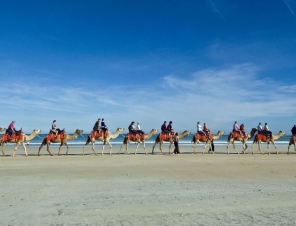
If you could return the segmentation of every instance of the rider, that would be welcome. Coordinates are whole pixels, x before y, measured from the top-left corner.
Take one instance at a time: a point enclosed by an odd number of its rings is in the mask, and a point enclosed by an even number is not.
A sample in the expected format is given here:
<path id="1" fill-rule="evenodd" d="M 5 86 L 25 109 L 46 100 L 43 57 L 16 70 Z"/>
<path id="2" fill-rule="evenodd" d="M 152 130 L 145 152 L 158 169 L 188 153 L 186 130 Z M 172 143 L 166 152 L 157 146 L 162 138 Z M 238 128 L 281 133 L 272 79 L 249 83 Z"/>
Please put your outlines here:
<path id="1" fill-rule="evenodd" d="M 262 134 L 263 133 L 263 129 L 261 123 L 261 121 L 257 127 L 257 132 L 258 134 Z"/>
<path id="2" fill-rule="evenodd" d="M 162 133 L 164 133 L 168 134 L 170 132 L 167 130 L 166 121 L 164 121 L 163 126 L 162 124 L 161 129 Z"/>
<path id="3" fill-rule="evenodd" d="M 197 134 L 198 132 L 201 136 L 202 135 L 206 136 L 205 132 L 203 130 L 202 125 L 201 127 L 200 122 L 197 122 Z"/>
<path id="4" fill-rule="evenodd" d="M 172 127 L 172 123 L 174 122 L 170 121 L 168 126 L 167 127 L 167 131 L 168 129 L 169 133 L 174 133 L 174 129 Z"/>
<path id="5" fill-rule="evenodd" d="M 208 139 L 210 139 L 209 134 L 210 136 L 210 131 L 206 124 L 207 123 L 204 123 L 203 130 L 206 135 Z"/>
<path id="6" fill-rule="evenodd" d="M 272 136 L 272 133 L 269 129 L 267 124 L 266 122 L 263 129 L 263 133 L 264 132 L 266 136 Z"/>
<path id="7" fill-rule="evenodd" d="M 93 127 L 93 131 L 98 131 L 99 132 L 101 128 L 100 123 L 101 119 L 99 118 L 96 122 Z"/>
<path id="8" fill-rule="evenodd" d="M 292 136 L 296 135 L 296 126 L 295 124 L 291 130 L 292 134 Z"/>
<path id="9" fill-rule="evenodd" d="M 132 121 L 128 128 L 130 134 L 135 134 L 136 136 L 137 132 L 137 131 L 134 127 L 134 121 Z"/>
<path id="10" fill-rule="evenodd" d="M 233 127 L 233 132 L 236 132 L 242 135 L 239 127 L 237 123 L 237 121 L 235 121 Z"/>
<path id="11" fill-rule="evenodd" d="M 58 130 L 60 129 L 56 128 L 56 120 L 53 120 L 52 127 L 51 131 L 50 129 L 50 134 L 51 132 L 56 134 L 57 135 L 58 134 Z"/>
<path id="12" fill-rule="evenodd" d="M 8 134 L 9 132 L 10 138 L 11 140 L 12 138 L 13 133 L 17 132 L 16 131 L 15 126 L 14 128 L 15 121 L 12 121 L 9 125 L 7 130 L 6 131 Z"/>
<path id="13" fill-rule="evenodd" d="M 244 137 L 246 134 L 244 127 L 244 124 L 241 124 L 239 129 L 243 135 Z"/>
<path id="14" fill-rule="evenodd" d="M 136 130 L 138 134 L 143 135 L 145 132 L 141 130 L 140 126 L 140 122 L 137 122 L 137 125 Z"/>
<path id="15" fill-rule="evenodd" d="M 107 137 L 108 129 L 104 121 L 104 118 L 102 118 L 101 127 L 101 128 L 104 132 L 106 138 Z"/>

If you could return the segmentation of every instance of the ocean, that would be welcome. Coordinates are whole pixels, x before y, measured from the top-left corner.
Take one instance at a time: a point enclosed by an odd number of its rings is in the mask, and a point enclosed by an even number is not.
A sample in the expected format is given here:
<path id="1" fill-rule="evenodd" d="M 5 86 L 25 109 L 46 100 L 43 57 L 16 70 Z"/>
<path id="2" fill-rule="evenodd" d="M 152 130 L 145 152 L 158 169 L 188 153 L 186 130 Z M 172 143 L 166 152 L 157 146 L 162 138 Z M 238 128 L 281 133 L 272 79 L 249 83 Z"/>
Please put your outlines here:
<path id="1" fill-rule="evenodd" d="M 68 140 L 67 144 L 71 147 L 83 147 L 86 142 L 88 134 L 80 134 L 77 139 L 72 140 Z M 46 135 L 47 134 L 38 134 L 35 138 L 30 141 L 30 146 L 40 146 L 42 141 Z M 110 140 L 112 146 L 120 146 L 122 143 L 124 139 L 125 135 L 125 133 L 121 134 L 116 138 Z M 289 140 L 291 136 L 290 135 L 279 138 L 276 142 L 276 146 L 288 146 Z M 214 144 L 220 146 L 225 146 L 226 148 L 227 143 L 228 133 L 227 135 L 223 135 L 220 139 L 214 141 Z M 190 135 L 181 139 L 180 140 L 179 145 L 192 145 L 191 141 L 194 134 L 190 134 Z M 153 145 L 157 136 L 157 134 L 155 134 L 155 135 L 145 142 L 146 146 L 148 147 Z M 96 141 L 95 144 L 96 147 L 100 147 L 102 146 L 102 142 L 100 141 Z M 248 141 L 247 142 L 248 145 L 253 143 L 253 138 Z M 235 142 L 235 146 L 243 144 L 240 142 Z M 59 144 L 51 144 L 51 146 L 56 147 L 54 146 L 59 146 Z M 201 143 L 197 145 L 202 147 L 205 143 Z M 164 146 L 169 144 L 170 143 L 164 142 Z M 134 145 L 134 142 L 131 142 L 130 145 Z M 14 144 L 6 144 L 9 145 L 16 145 Z M 91 144 L 87 145 L 91 147 Z M 141 147 L 141 143 L 139 147 L 140 149 Z M 271 146 L 273 146 L 272 143 Z"/>

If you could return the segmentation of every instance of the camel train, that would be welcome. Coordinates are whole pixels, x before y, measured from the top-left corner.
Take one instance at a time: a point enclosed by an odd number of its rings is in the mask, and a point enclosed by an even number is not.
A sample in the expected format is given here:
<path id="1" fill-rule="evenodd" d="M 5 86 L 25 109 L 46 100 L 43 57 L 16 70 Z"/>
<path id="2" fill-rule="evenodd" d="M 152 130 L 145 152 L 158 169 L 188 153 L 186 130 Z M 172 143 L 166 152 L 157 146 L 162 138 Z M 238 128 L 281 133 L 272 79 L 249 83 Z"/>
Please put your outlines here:
<path id="1" fill-rule="evenodd" d="M 261 144 L 266 142 L 269 156 L 270 154 L 270 143 L 272 143 L 275 148 L 277 154 L 279 155 L 275 141 L 286 134 L 282 131 L 280 131 L 276 134 L 270 134 L 258 133 L 257 128 L 252 128 L 250 133 L 242 133 L 234 131 L 230 132 L 227 141 L 227 154 L 230 154 L 229 147 L 232 143 L 233 148 L 237 154 L 241 153 L 236 149 L 235 142 L 242 142 L 242 153 L 245 154 L 248 147 L 247 141 L 253 138 L 252 147 L 252 154 L 254 154 L 254 146 L 258 143 L 258 149 L 261 154 L 266 154 L 262 151 Z M 0 145 L 3 156 L 6 156 L 4 150 L 7 143 L 15 144 L 12 155 L 10 156 L 14 157 L 19 145 L 22 145 L 26 156 L 28 156 L 25 143 L 28 142 L 38 135 L 42 131 L 38 129 L 34 129 L 30 135 L 25 135 L 22 130 L 15 132 L 11 138 L 7 132 L 4 132 L 0 138 Z M 67 141 L 75 139 L 84 132 L 82 129 L 78 129 L 71 135 L 64 133 L 56 134 L 50 133 L 45 136 L 38 150 L 38 156 L 40 156 L 40 152 L 43 146 L 46 145 L 47 151 L 52 157 L 53 155 L 50 151 L 50 144 L 55 143 L 60 144 L 58 154 L 60 157 L 60 152 L 63 145 L 66 145 L 66 155 L 68 155 L 69 147 Z M 85 155 L 85 147 L 91 143 L 93 153 L 97 156 L 95 149 L 95 141 L 102 141 L 102 146 L 101 155 L 104 155 L 104 149 L 106 144 L 108 144 L 110 148 L 109 154 L 112 155 L 112 146 L 110 140 L 118 137 L 124 130 L 124 128 L 118 127 L 114 134 L 110 132 L 105 134 L 99 131 L 92 131 L 87 137 L 85 145 L 83 146 L 82 155 Z M 136 155 L 141 142 L 143 144 L 143 148 L 146 155 L 148 154 L 144 143 L 158 133 L 158 129 L 152 129 L 148 134 L 136 135 L 129 132 L 124 136 L 122 144 L 120 146 L 118 154 L 120 155 L 123 147 L 125 146 L 126 154 L 130 154 L 128 147 L 131 142 L 135 142 L 136 146 L 134 154 Z M 219 131 L 215 136 L 210 132 L 207 136 L 198 132 L 192 136 L 193 150 L 193 154 L 197 154 L 196 146 L 200 143 L 204 143 L 202 154 L 204 154 L 206 147 L 210 145 L 209 153 L 215 154 L 214 150 L 212 150 L 213 142 L 221 138 L 224 133 L 223 131 Z M 164 133 L 160 132 L 156 137 L 153 145 L 152 146 L 152 154 L 154 155 L 156 145 L 159 144 L 159 149 L 162 154 L 166 154 L 163 151 L 163 142 L 169 142 L 168 154 L 170 155 L 172 146 L 175 137 L 174 133 Z M 290 154 L 290 146 L 293 145 L 296 152 L 296 126 L 291 130 L 293 134 L 290 139 L 287 154 Z M 191 134 L 187 129 L 184 132 L 179 134 L 179 140 Z M 0 127 L 0 132 L 8 131 L 6 129 Z"/>

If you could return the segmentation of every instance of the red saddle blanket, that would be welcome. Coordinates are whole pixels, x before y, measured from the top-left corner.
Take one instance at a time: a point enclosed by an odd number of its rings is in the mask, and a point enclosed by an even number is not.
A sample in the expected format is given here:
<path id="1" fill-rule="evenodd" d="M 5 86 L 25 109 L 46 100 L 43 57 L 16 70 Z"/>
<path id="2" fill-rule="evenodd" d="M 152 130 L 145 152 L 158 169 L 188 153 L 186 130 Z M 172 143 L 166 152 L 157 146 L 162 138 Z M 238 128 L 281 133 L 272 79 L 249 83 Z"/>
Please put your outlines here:
<path id="1" fill-rule="evenodd" d="M 91 134 L 91 138 L 93 138 L 106 137 L 108 133 L 109 132 L 104 133 L 104 131 L 92 131 Z"/>
<path id="2" fill-rule="evenodd" d="M 47 141 L 49 141 L 55 139 L 64 139 L 66 135 L 65 133 L 58 134 L 58 135 L 51 133 L 52 134 L 48 134 L 46 137 Z"/>
<path id="3" fill-rule="evenodd" d="M 11 139 L 12 140 L 18 140 L 23 139 L 23 133 L 22 133 L 18 135 L 15 134 L 14 133 L 10 139 L 10 135 L 8 134 L 2 134 L 2 142 L 6 142 Z"/>
<path id="4" fill-rule="evenodd" d="M 202 140 L 209 139 L 204 135 L 202 135 L 198 133 L 196 133 L 195 136 L 197 140 Z M 213 134 L 210 132 L 209 138 L 212 140 L 213 138 Z"/>
<path id="5" fill-rule="evenodd" d="M 169 133 L 171 134 L 161 133 L 160 134 L 159 136 L 161 140 L 166 140 L 174 138 L 174 134 Z"/>
<path id="6" fill-rule="evenodd" d="M 271 136 L 267 136 L 264 134 L 256 134 L 256 139 L 259 140 L 263 140 L 271 138 L 269 137 Z"/>
<path id="7" fill-rule="evenodd" d="M 231 136 L 234 138 L 243 138 L 241 137 L 246 138 L 249 136 L 246 134 L 244 136 L 239 133 L 235 132 L 231 132 Z"/>
<path id="8" fill-rule="evenodd" d="M 144 140 L 144 133 L 143 135 L 137 134 L 128 133 L 127 135 L 126 133 L 126 137 L 131 140 L 139 140 L 137 139 L 141 140 Z"/>

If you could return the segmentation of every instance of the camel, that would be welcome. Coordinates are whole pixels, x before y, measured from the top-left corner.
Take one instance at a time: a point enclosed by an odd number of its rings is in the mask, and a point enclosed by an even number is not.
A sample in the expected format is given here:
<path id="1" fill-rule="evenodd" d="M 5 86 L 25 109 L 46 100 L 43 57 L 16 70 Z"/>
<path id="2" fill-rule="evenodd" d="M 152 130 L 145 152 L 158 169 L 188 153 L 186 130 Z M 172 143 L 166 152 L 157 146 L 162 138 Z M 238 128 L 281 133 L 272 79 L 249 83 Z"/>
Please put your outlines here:
<path id="1" fill-rule="evenodd" d="M 239 134 L 235 133 L 238 135 L 236 137 L 232 136 L 234 135 L 233 132 L 231 132 L 228 138 L 228 142 L 227 147 L 228 155 L 229 153 L 229 146 L 231 142 L 233 145 L 233 147 L 237 153 L 238 155 L 239 153 L 236 149 L 234 141 L 239 141 L 243 143 L 243 152 L 245 155 L 245 151 L 247 148 L 248 147 L 246 143 L 248 139 L 251 139 L 253 137 L 257 130 L 256 128 L 252 128 L 251 132 L 249 132 L 251 133 L 246 135 L 248 136 L 243 137 Z"/>
<path id="2" fill-rule="evenodd" d="M 13 152 L 12 157 L 15 157 L 15 153 L 20 143 L 23 146 L 26 157 L 28 157 L 28 156 L 24 142 L 32 140 L 37 134 L 41 132 L 42 131 L 38 129 L 34 129 L 32 133 L 28 136 L 23 133 L 23 131 L 21 131 L 20 135 L 16 137 L 15 138 L 17 139 L 14 139 L 14 135 L 10 141 L 3 141 L 1 140 L 2 150 L 3 156 L 6 156 L 4 152 L 4 148 L 7 142 L 12 143 L 16 143 L 16 145 Z"/>
<path id="3" fill-rule="evenodd" d="M 163 155 L 165 153 L 162 150 L 162 144 L 165 140 L 165 142 L 169 142 L 170 143 L 169 148 L 169 154 L 171 154 L 171 152 L 170 152 L 173 141 L 173 137 L 172 135 L 164 139 L 162 139 L 160 138 L 160 134 L 156 137 L 155 142 L 152 148 L 152 154 L 154 154 L 154 149 L 157 144 L 160 143 L 160 147 L 159 147 L 161 152 L 162 152 Z M 191 133 L 190 131 L 185 130 L 183 133 L 179 134 L 179 139 L 183 138 L 184 137 L 185 137 Z"/>
<path id="4" fill-rule="evenodd" d="M 276 135 L 272 135 L 267 137 L 265 135 L 261 134 L 257 134 L 254 139 L 252 146 L 252 154 L 254 154 L 254 147 L 255 143 L 258 143 L 258 146 L 260 151 L 264 156 L 264 154 L 261 149 L 261 142 L 267 142 L 268 153 L 270 156 L 270 151 L 269 147 L 270 141 L 273 144 L 276 150 L 277 155 L 278 153 L 277 147 L 274 141 L 285 135 L 285 132 L 281 131 L 278 131 L 280 132 Z"/>
<path id="5" fill-rule="evenodd" d="M 106 138 L 102 136 L 91 137 L 91 133 L 88 137 L 86 143 L 83 147 L 83 154 L 84 156 L 84 151 L 86 146 L 90 143 L 92 144 L 92 149 L 96 156 L 97 154 L 94 148 L 95 140 L 102 141 L 103 141 L 102 152 L 102 157 L 104 154 L 104 149 L 106 142 L 109 145 L 110 149 L 110 155 L 112 155 L 112 146 L 109 140 L 112 139 L 114 139 L 118 137 L 120 133 L 125 129 L 123 128 L 117 128 L 115 134 L 108 132 L 108 134 Z"/>
<path id="6" fill-rule="evenodd" d="M 40 152 L 41 148 L 45 145 L 47 145 L 47 150 L 50 155 L 53 156 L 50 151 L 49 149 L 50 143 L 60 143 L 58 154 L 60 157 L 60 151 L 63 144 L 65 144 L 67 148 L 66 155 L 68 155 L 69 145 L 68 147 L 67 140 L 72 140 L 77 138 L 79 134 L 83 133 L 83 130 L 77 129 L 73 135 L 66 134 L 68 133 L 58 135 L 56 138 L 54 134 L 48 134 L 44 139 L 39 148 L 38 155 L 39 156 L 40 156 Z M 62 137 L 62 138 L 59 137 L 63 136 Z"/>
<path id="7" fill-rule="evenodd" d="M 0 132 L 2 132 L 6 130 L 6 128 L 4 128 L 0 127 Z"/>
<path id="8" fill-rule="evenodd" d="M 152 129 L 150 133 L 148 134 L 146 134 L 141 136 L 140 135 L 138 139 L 134 136 L 131 137 L 131 138 L 128 136 L 125 137 L 123 142 L 121 146 L 120 145 L 120 150 L 118 154 L 122 153 L 121 152 L 121 150 L 124 144 L 126 145 L 126 150 L 128 154 L 130 154 L 128 150 L 128 145 L 130 141 L 137 142 L 136 151 L 135 149 L 135 154 L 136 156 L 137 152 L 140 142 L 144 143 L 143 144 L 143 147 L 145 151 L 145 152 L 147 156 L 147 153 L 145 145 L 145 140 L 147 140 L 151 138 L 154 134 L 158 132 L 158 130 L 156 129 Z"/>
<path id="9" fill-rule="evenodd" d="M 210 144 L 211 144 L 211 140 L 215 140 L 220 138 L 224 133 L 223 131 L 217 131 L 219 132 L 215 135 L 211 137 L 213 138 L 209 137 L 212 139 L 207 139 L 207 137 L 205 136 L 201 136 L 199 135 L 198 137 L 201 137 L 198 139 L 197 140 L 197 134 L 193 136 L 192 142 L 193 142 L 192 148 L 193 146 L 194 150 L 194 154 L 197 154 L 196 149 L 196 145 L 201 142 L 205 143 L 205 144 L 202 154 L 204 154 L 204 151 L 208 145 L 210 145 L 210 149 L 212 152 L 213 155 L 215 153 L 213 152 Z"/>
<path id="10" fill-rule="evenodd" d="M 288 147 L 288 152 L 287 153 L 289 156 L 289 150 L 291 145 L 293 144 L 294 145 L 294 149 L 296 152 L 296 136 L 294 135 L 292 135 L 290 139 Z"/>

